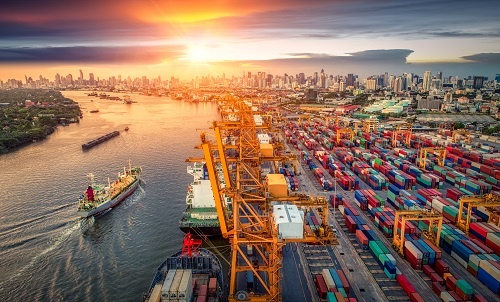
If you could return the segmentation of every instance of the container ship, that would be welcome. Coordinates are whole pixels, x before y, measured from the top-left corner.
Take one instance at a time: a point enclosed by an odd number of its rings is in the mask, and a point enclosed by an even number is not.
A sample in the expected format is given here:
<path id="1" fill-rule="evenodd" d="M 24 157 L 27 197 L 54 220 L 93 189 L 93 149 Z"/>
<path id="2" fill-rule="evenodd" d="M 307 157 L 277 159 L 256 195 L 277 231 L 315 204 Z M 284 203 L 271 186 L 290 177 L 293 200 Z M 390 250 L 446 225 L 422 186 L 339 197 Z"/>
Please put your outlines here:
<path id="1" fill-rule="evenodd" d="M 213 253 L 206 249 L 200 247 L 202 241 L 193 239 L 191 234 L 187 233 L 184 238 L 183 246 L 182 250 L 169 257 L 159 266 L 151 284 L 147 294 L 143 295 L 143 301 L 153 302 L 166 301 L 197 301 L 201 302 L 210 301 L 226 301 L 227 297 L 222 267 L 220 261 Z"/>
<path id="2" fill-rule="evenodd" d="M 193 176 L 193 181 L 188 185 L 186 199 L 186 208 L 180 221 L 179 226 L 182 231 L 186 233 L 190 232 L 194 234 L 206 236 L 216 236 L 221 234 L 220 226 L 216 209 L 215 203 L 206 165 L 202 162 L 197 162 L 192 166 L 187 166 L 187 173 Z M 225 197 L 225 204 L 229 211 L 231 211 L 231 198 Z M 222 169 L 218 169 L 219 179 L 223 187 L 224 183 Z"/>
<path id="3" fill-rule="evenodd" d="M 90 184 L 80 197 L 78 203 L 78 212 L 81 217 L 89 217 L 103 212 L 119 204 L 136 190 L 139 185 L 142 168 L 138 167 L 132 167 L 129 161 L 129 169 L 119 173 L 117 179 L 112 183 L 108 180 L 108 185 L 98 184 L 94 184 L 94 175 L 91 173 L 87 175 L 90 181 Z"/>

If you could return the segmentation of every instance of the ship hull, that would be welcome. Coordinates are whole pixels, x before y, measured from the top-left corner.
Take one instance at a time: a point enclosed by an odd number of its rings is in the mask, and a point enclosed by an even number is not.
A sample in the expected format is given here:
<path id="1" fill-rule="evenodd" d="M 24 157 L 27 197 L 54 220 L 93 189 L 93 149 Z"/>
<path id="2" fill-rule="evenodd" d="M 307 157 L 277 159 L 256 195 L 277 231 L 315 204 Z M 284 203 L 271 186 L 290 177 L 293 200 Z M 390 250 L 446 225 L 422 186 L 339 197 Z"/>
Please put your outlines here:
<path id="1" fill-rule="evenodd" d="M 202 234 L 205 236 L 210 236 L 208 237 L 216 236 L 220 236 L 221 232 L 220 227 L 195 227 L 197 226 L 185 227 L 181 226 L 180 229 L 185 233 L 190 233 L 195 235 Z"/>
<path id="2" fill-rule="evenodd" d="M 135 191 L 139 185 L 140 180 L 136 179 L 129 187 L 128 189 L 121 193 L 116 197 L 100 205 L 96 208 L 89 211 L 78 211 L 80 217 L 84 218 L 94 216 L 99 214 L 118 205 Z"/>

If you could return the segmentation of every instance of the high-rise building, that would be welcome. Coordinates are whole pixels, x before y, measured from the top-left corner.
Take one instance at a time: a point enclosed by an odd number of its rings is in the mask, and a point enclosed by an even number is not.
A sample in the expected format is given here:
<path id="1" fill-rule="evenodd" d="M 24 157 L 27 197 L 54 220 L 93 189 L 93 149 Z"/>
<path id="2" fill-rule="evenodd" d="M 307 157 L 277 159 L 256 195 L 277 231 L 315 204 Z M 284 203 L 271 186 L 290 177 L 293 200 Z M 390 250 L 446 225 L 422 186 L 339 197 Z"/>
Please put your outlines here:
<path id="1" fill-rule="evenodd" d="M 353 74 L 348 74 L 346 81 L 346 86 L 354 86 L 355 80 L 355 78 Z"/>
<path id="2" fill-rule="evenodd" d="M 377 80 L 375 79 L 368 78 L 366 81 L 366 89 L 369 90 L 376 90 L 377 84 Z"/>
<path id="3" fill-rule="evenodd" d="M 479 89 L 483 88 L 484 82 L 485 77 L 483 76 L 474 76 L 473 79 L 473 88 L 475 89 Z"/>
<path id="4" fill-rule="evenodd" d="M 495 81 L 500 83 L 500 74 L 496 74 L 495 79 Z"/>
<path id="5" fill-rule="evenodd" d="M 424 72 L 423 85 L 423 89 L 424 91 L 428 91 L 430 90 L 431 82 L 431 71 L 426 71 Z"/>
<path id="6" fill-rule="evenodd" d="M 95 86 L 96 82 L 95 84 L 94 74 L 93 73 L 89 73 L 89 85 L 91 86 Z"/>
<path id="7" fill-rule="evenodd" d="M 78 84 L 80 85 L 84 85 L 84 81 L 83 72 L 80 68 L 79 73 Z"/>

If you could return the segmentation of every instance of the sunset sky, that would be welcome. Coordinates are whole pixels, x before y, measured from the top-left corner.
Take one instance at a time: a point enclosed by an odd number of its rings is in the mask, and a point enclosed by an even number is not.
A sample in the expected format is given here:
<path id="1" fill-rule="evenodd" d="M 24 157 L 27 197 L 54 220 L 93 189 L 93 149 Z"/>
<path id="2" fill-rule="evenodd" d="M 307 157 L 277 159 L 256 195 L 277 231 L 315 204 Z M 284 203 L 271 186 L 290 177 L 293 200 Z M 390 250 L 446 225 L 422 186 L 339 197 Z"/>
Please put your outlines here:
<path id="1" fill-rule="evenodd" d="M 34 78 L 43 75 L 53 81 L 55 73 L 77 75 L 80 68 L 87 79 L 89 71 L 102 78 L 114 75 L 160 77 L 167 79 L 173 76 L 185 79 L 198 75 L 240 75 L 244 72 L 263 72 L 275 74 L 296 74 L 302 71 L 308 75 L 323 68 L 328 75 L 355 73 L 361 77 L 388 72 L 393 75 L 411 71 L 422 75 L 424 70 L 442 71 L 444 76 L 484 75 L 491 78 L 500 72 L 500 0 L 453 1 L 359 0 L 273 0 L 232 1 L 226 0 L 186 0 L 182 1 L 148 0 L 89 0 L 85 1 L 27 0 L 3 2 L 0 7 L 0 80 L 23 79 L 25 74 Z"/>

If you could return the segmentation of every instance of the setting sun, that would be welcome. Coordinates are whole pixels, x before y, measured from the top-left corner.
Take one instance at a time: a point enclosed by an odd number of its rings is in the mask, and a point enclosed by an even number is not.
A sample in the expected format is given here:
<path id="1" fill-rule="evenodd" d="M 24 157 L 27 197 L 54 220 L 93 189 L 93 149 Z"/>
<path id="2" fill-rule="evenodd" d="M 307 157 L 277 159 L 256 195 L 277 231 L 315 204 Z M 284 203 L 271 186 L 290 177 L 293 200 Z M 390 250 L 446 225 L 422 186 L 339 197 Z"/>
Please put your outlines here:
<path id="1" fill-rule="evenodd" d="M 204 62 L 209 61 L 214 58 L 211 57 L 211 52 L 209 48 L 203 45 L 191 45 L 188 49 L 188 51 L 186 55 L 186 59 L 190 61 L 197 62 Z"/>

